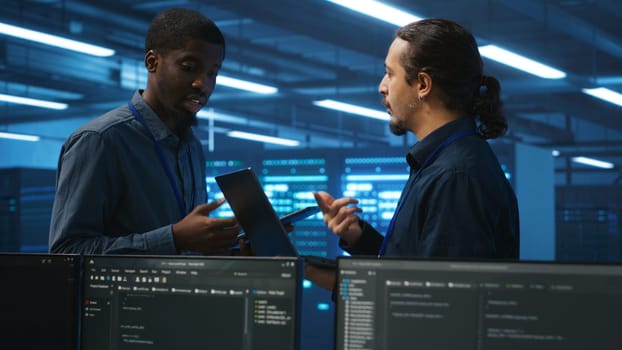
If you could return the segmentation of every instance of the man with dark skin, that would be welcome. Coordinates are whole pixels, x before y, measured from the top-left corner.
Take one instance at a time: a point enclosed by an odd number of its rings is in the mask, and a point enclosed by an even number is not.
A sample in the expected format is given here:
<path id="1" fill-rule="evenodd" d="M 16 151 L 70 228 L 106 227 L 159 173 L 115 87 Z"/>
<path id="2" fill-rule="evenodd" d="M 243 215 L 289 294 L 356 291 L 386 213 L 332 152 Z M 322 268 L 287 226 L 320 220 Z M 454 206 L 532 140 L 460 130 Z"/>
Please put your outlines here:
<path id="1" fill-rule="evenodd" d="M 216 79 L 225 55 L 225 43 L 223 35 L 214 23 L 197 12 L 184 9 L 170 9 L 161 13 L 153 21 L 146 36 L 144 64 L 148 72 L 147 89 L 137 91 L 126 106 L 121 106 L 86 124 L 71 135 L 63 146 L 59 161 L 56 193 L 50 231 L 50 251 L 56 253 L 112 254 L 176 254 L 189 251 L 207 254 L 228 254 L 231 246 L 235 243 L 239 227 L 234 218 L 212 218 L 208 215 L 225 200 L 204 204 L 207 200 L 203 150 L 191 127 L 197 124 L 196 114 L 207 102 L 215 87 Z"/>

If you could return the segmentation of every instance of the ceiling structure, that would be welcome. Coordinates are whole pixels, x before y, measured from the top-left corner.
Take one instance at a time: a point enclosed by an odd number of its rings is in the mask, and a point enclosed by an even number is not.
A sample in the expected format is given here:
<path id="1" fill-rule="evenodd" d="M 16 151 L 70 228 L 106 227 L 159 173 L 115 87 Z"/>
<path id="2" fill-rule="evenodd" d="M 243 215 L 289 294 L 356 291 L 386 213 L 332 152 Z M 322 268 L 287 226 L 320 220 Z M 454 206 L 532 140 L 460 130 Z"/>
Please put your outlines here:
<path id="1" fill-rule="evenodd" d="M 1 22 L 114 49 L 114 56 L 96 57 L 0 34 L 0 93 L 66 103 L 68 109 L 54 110 L 0 102 L 0 130 L 26 133 L 52 139 L 64 139 L 80 124 L 126 102 L 136 88 L 144 88 L 143 42 L 150 20 L 164 8 L 183 7 L 198 10 L 218 23 L 227 40 L 226 58 L 220 74 L 277 87 L 278 93 L 260 94 L 218 85 L 205 111 L 214 120 L 201 119 L 197 133 L 205 142 L 207 151 L 256 147 L 262 144 L 234 139 L 226 135 L 231 129 L 297 140 L 300 148 L 375 148 L 410 145 L 417 140 L 413 137 L 397 137 L 388 132 L 387 121 L 328 110 L 314 105 L 314 101 L 331 99 L 382 111 L 377 86 L 384 72 L 384 58 L 397 26 L 322 0 L 179 0 L 163 1 L 119 0 L 113 1 L 7 0 L 2 2 Z M 441 17 L 454 20 L 471 30 L 481 45 L 494 44 L 567 72 L 564 79 L 544 79 L 484 58 L 485 74 L 497 77 L 501 81 L 503 102 L 510 126 L 508 133 L 500 142 L 521 142 L 559 151 L 555 166 L 559 183 L 589 182 L 616 185 L 622 180 L 622 107 L 597 99 L 582 92 L 584 88 L 604 87 L 622 93 L 622 4 L 619 0 L 449 0 L 421 1 L 390 0 L 385 3 L 424 18 Z M 590 157 L 614 163 L 614 169 L 599 169 L 570 162 L 574 156 Z M 284 147 L 263 145 L 267 149 Z"/>

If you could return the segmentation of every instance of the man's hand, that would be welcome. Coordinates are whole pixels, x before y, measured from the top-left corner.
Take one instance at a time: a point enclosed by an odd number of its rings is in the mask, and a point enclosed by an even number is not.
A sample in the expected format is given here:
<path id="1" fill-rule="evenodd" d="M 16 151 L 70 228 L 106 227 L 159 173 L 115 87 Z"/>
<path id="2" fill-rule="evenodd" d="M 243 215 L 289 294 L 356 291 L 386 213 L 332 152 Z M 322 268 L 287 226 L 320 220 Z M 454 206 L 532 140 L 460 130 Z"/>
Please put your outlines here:
<path id="1" fill-rule="evenodd" d="M 235 250 L 232 252 L 234 256 L 256 256 L 256 255 L 252 246 L 250 242 L 246 242 L 245 238 L 239 238 L 238 241 L 239 249 Z"/>
<path id="2" fill-rule="evenodd" d="M 331 195 L 325 192 L 314 192 L 313 194 L 323 214 L 325 223 L 331 231 L 343 238 L 348 244 L 353 245 L 358 241 L 362 233 L 359 223 L 360 218 L 354 214 L 363 211 L 354 204 L 358 204 L 358 200 L 347 197 L 340 198 L 335 200 Z"/>
<path id="3" fill-rule="evenodd" d="M 235 218 L 212 218 L 208 216 L 210 212 L 214 210 L 224 203 L 224 199 L 221 200 L 197 206 L 194 210 L 181 220 L 172 226 L 175 243 L 177 250 L 184 250 L 197 251 L 209 255 L 229 255 L 229 248 L 236 243 L 237 235 L 240 229 L 238 224 Z"/>

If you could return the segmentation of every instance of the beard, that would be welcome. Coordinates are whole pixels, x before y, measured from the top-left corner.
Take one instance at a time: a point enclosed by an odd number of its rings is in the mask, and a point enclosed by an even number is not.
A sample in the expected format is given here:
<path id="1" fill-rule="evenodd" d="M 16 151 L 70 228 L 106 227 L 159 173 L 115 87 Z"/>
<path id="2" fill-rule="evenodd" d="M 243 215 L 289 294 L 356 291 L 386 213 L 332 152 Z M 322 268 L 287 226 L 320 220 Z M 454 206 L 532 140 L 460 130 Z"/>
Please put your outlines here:
<path id="1" fill-rule="evenodd" d="M 407 133 L 407 129 L 403 122 L 400 121 L 395 118 L 391 118 L 389 125 L 390 130 L 394 135 L 401 136 L 406 134 Z"/>

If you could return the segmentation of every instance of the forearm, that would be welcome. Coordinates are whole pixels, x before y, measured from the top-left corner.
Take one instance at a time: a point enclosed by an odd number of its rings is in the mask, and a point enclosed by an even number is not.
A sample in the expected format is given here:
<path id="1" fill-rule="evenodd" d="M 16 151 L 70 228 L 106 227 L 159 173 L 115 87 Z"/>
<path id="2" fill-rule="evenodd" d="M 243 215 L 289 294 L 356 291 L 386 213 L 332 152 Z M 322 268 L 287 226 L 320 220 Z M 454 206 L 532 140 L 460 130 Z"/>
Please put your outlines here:
<path id="1" fill-rule="evenodd" d="M 50 243 L 50 253 L 96 254 L 178 254 L 172 238 L 171 225 L 167 225 L 144 233 L 133 233 L 121 236 L 112 236 L 101 233 L 80 233 L 76 230 L 71 233 L 64 232 L 57 235 L 52 235 L 53 238 Z"/>

